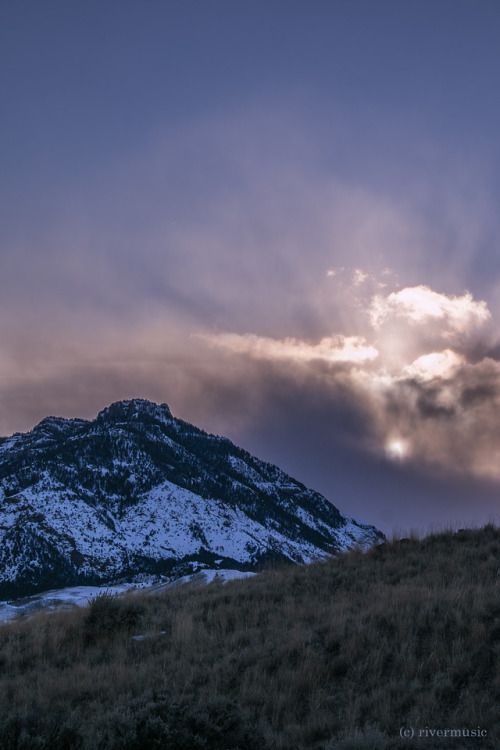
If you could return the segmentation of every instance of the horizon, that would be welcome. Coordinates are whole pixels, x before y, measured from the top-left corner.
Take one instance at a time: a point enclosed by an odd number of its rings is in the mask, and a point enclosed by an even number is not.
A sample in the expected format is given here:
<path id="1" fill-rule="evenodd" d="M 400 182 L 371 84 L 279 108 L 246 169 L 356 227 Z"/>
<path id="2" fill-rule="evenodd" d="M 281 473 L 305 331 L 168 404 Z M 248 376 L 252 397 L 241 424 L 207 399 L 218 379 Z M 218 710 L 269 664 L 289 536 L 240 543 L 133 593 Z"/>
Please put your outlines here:
<path id="1" fill-rule="evenodd" d="M 6 110 L 0 126 L 4 168 L 0 180 L 0 435 L 27 431 L 48 415 L 89 419 L 113 402 L 135 397 L 168 404 L 175 416 L 229 440 L 323 494 L 343 513 L 390 532 L 499 524 L 500 458 L 500 275 L 499 270 L 500 114 L 495 75 L 500 65 L 500 6 L 493 0 L 358 1 L 262 2 L 235 5 L 227 0 L 178 3 L 88 2 L 81 8 L 53 0 L 43 6 L 31 1 L 0 9 L 1 74 Z"/>

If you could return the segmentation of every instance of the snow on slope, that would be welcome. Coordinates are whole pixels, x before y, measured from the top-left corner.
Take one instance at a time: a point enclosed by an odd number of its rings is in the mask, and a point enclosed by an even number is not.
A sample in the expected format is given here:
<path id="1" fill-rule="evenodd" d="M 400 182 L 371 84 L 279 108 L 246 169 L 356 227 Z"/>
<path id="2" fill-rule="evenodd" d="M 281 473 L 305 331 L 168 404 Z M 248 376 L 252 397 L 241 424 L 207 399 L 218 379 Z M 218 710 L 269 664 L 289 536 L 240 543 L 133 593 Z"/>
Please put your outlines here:
<path id="1" fill-rule="evenodd" d="M 13 601 L 0 601 L 0 624 L 18 618 L 28 617 L 41 610 L 50 611 L 58 610 L 63 608 L 84 607 L 90 603 L 91 599 L 104 593 L 118 595 L 133 591 L 139 591 L 149 593 L 157 593 L 163 589 L 181 586 L 186 584 L 199 585 L 207 585 L 217 579 L 224 584 L 230 581 L 256 575 L 252 572 L 245 572 L 234 570 L 219 570 L 207 569 L 170 581 L 147 580 L 142 582 L 99 587 L 95 586 L 77 586 L 43 592 L 39 594 Z"/>

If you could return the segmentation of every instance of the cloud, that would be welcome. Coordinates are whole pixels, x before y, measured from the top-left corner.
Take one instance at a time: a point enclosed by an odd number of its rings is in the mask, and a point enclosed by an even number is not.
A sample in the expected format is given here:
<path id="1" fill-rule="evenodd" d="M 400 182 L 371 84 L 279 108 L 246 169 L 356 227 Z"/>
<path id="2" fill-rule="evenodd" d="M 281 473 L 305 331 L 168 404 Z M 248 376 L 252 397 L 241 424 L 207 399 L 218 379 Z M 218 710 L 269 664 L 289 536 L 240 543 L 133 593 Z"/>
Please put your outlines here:
<path id="1" fill-rule="evenodd" d="M 500 367 L 489 359 L 476 364 L 464 363 L 445 378 L 437 377 L 431 380 L 411 379 L 392 381 L 381 396 L 378 406 L 379 410 L 374 417 L 379 428 L 381 439 L 386 435 L 405 441 L 408 448 L 408 456 L 418 464 L 446 471 L 450 475 L 463 473 L 500 481 Z"/>
<path id="2" fill-rule="evenodd" d="M 445 349 L 444 351 L 438 352 L 434 352 L 420 356 L 409 365 L 403 367 L 402 373 L 404 377 L 411 378 L 415 378 L 424 381 L 428 381 L 437 378 L 448 378 L 453 376 L 457 369 L 465 363 L 465 358 L 450 349 Z"/>
<path id="3" fill-rule="evenodd" d="M 361 269 L 357 268 L 355 268 L 353 274 L 353 285 L 358 286 L 364 282 L 368 278 L 368 274 Z"/>
<path id="4" fill-rule="evenodd" d="M 486 302 L 475 300 L 470 292 L 459 296 L 447 295 L 423 285 L 394 290 L 383 296 L 378 294 L 379 278 L 355 268 L 354 277 L 362 281 L 352 286 L 349 272 L 343 282 L 341 273 L 333 281 L 345 286 L 350 296 L 338 296 L 344 307 L 351 306 L 351 313 L 343 319 L 358 322 L 359 327 L 368 316 L 377 326 L 365 329 L 365 335 L 336 334 L 324 337 L 315 342 L 297 337 L 274 338 L 250 333 L 201 334 L 199 338 L 218 350 L 225 350 L 228 361 L 249 357 L 253 360 L 253 388 L 258 387 L 260 368 L 263 388 L 268 377 L 267 362 L 285 380 L 301 382 L 303 389 L 313 388 L 322 393 L 326 403 L 328 392 L 336 403 L 350 404 L 351 413 L 363 414 L 364 431 L 356 433 L 355 442 L 368 452 L 430 471 L 443 471 L 452 474 L 463 472 L 500 481 L 500 363 L 488 356 L 495 348 L 483 343 L 483 327 L 491 318 Z M 385 269 L 381 272 L 389 284 L 396 277 Z M 484 352 L 471 359 L 466 351 Z"/>
<path id="5" fill-rule="evenodd" d="M 332 364 L 337 363 L 359 365 L 375 360 L 378 356 L 378 350 L 373 346 L 369 345 L 363 337 L 338 335 L 322 338 L 317 345 L 291 338 L 280 340 L 248 334 L 243 335 L 224 333 L 215 335 L 204 335 L 203 338 L 214 346 L 224 347 L 236 353 L 246 353 L 257 358 L 276 360 L 288 360 L 298 363 L 304 363 L 319 360 Z"/>
<path id="6" fill-rule="evenodd" d="M 436 292 L 424 285 L 420 285 L 393 292 L 385 297 L 378 295 L 373 298 L 370 306 L 369 313 L 371 322 L 374 327 L 379 327 L 388 319 L 394 317 L 405 318 L 412 323 L 423 324 L 433 321 L 442 321 L 452 331 L 463 333 L 476 326 L 480 326 L 490 318 L 490 314 L 486 301 L 475 301 L 469 291 L 460 297 L 447 295 Z"/>

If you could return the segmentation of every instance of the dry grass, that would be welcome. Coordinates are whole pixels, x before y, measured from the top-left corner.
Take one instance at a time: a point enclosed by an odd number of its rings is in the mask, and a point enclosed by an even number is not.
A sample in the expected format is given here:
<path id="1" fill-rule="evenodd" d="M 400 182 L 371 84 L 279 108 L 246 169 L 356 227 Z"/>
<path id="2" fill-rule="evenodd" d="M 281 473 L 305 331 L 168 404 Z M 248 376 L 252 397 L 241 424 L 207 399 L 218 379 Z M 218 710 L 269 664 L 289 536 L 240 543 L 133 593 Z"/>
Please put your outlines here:
<path id="1" fill-rule="evenodd" d="M 199 588 L 187 586 L 156 595 L 143 594 L 97 601 L 88 609 L 42 613 L 27 622 L 12 622 L 0 627 L 1 702 L 0 750 L 128 750 L 155 748 L 166 750 L 369 750 L 419 747 L 440 748 L 500 747 L 500 671 L 500 530 L 490 525 L 482 530 L 435 534 L 424 539 L 397 540 L 367 553 L 352 552 L 318 565 L 270 570 L 254 578 Z M 487 729 L 487 738 L 400 740 L 400 726 L 416 729 Z M 148 636 L 141 641 L 131 638 L 139 633 Z"/>

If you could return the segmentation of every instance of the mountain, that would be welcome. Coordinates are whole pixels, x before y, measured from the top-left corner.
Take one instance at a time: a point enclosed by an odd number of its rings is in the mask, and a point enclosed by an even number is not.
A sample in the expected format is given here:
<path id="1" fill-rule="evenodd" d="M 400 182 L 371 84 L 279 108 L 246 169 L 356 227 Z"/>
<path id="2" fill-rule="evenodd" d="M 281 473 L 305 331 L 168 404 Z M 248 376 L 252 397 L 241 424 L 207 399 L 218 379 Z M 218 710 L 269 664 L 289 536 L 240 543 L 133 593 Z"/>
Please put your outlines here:
<path id="1" fill-rule="evenodd" d="M 139 575 L 179 577 L 206 568 L 255 570 L 271 561 L 309 562 L 358 545 L 367 547 L 384 539 L 380 531 L 341 514 L 329 501 L 272 465 L 257 459 L 225 438 L 211 435 L 173 416 L 168 406 L 139 399 L 116 402 L 99 413 L 95 421 L 47 417 L 29 432 L 0 439 L 0 599 L 19 597 L 46 589 L 79 584 L 103 584 L 119 580 L 136 580 Z"/>

